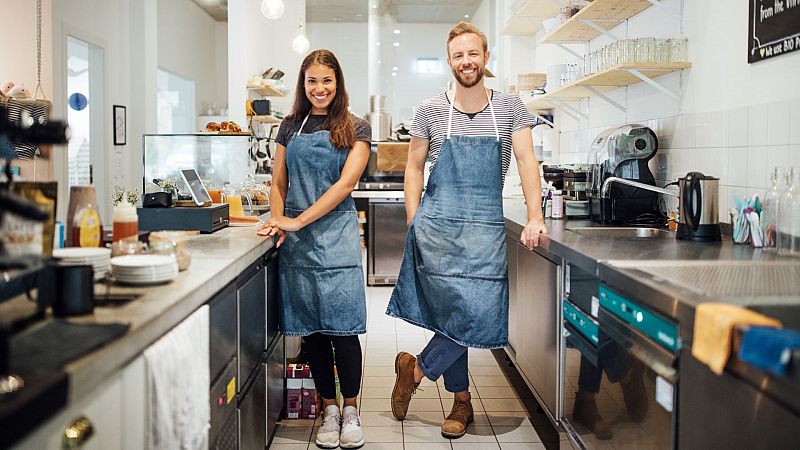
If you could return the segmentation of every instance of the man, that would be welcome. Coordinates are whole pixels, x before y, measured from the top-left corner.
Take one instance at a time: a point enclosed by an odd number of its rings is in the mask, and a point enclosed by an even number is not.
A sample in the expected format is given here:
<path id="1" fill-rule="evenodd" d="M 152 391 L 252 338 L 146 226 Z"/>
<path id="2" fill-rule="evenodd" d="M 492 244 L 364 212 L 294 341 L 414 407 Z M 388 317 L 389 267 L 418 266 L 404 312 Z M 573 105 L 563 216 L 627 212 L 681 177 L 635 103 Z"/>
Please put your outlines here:
<path id="1" fill-rule="evenodd" d="M 413 393 L 424 376 L 434 381 L 443 375 L 445 388 L 455 396 L 451 412 L 442 425 L 442 436 L 456 438 L 464 435 L 474 416 L 468 389 L 468 347 L 501 348 L 507 344 L 508 324 L 508 286 L 504 220 L 502 206 L 502 184 L 513 153 L 517 160 L 528 211 L 528 222 L 521 235 L 521 243 L 531 249 L 538 244 L 540 233 L 547 233 L 542 218 L 539 164 L 534 155 L 530 130 L 535 121 L 519 97 L 486 89 L 482 80 L 490 56 L 485 35 L 472 24 L 461 22 L 450 31 L 447 43 L 448 61 L 457 82 L 454 90 L 429 98 L 418 108 L 413 122 L 404 190 L 409 229 L 401 270 L 386 313 L 433 331 L 435 335 L 417 358 L 404 351 L 397 355 L 395 365 L 397 376 L 392 395 L 392 413 L 397 420 L 404 420 Z M 426 192 L 422 199 L 424 163 L 429 156 L 433 160 Z"/>

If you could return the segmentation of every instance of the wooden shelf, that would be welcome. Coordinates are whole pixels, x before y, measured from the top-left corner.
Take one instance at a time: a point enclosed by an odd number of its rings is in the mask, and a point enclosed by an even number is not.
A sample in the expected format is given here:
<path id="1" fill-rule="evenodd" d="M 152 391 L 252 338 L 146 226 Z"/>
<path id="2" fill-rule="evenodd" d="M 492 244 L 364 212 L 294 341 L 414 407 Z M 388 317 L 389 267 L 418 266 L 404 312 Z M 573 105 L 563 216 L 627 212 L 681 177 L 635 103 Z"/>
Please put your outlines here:
<path id="1" fill-rule="evenodd" d="M 535 35 L 542 26 L 542 20 L 556 16 L 559 12 L 561 7 L 569 3 L 567 0 L 528 0 L 511 16 L 502 32 L 503 35 L 518 35 L 531 36 Z"/>
<path id="2" fill-rule="evenodd" d="M 594 92 L 587 88 L 591 87 L 598 91 L 606 91 L 624 86 L 630 86 L 644 81 L 629 71 L 635 70 L 651 79 L 673 72 L 692 67 L 690 62 L 676 62 L 674 63 L 628 63 L 620 64 L 606 70 L 582 78 L 573 83 L 566 85 L 540 96 L 523 99 L 529 110 L 545 110 L 554 108 L 557 104 L 552 100 L 563 100 L 570 101 L 595 96 Z"/>
<path id="3" fill-rule="evenodd" d="M 275 97 L 284 97 L 285 95 L 284 93 L 273 86 L 269 85 L 257 86 L 249 86 L 248 84 L 247 89 L 257 94 L 262 96 Z"/>
<path id="4" fill-rule="evenodd" d="M 584 20 L 590 20 L 604 29 L 609 30 L 653 5 L 647 0 L 594 0 L 567 21 L 547 35 L 542 39 L 542 43 L 587 42 L 600 35 L 601 33 L 584 22 Z"/>

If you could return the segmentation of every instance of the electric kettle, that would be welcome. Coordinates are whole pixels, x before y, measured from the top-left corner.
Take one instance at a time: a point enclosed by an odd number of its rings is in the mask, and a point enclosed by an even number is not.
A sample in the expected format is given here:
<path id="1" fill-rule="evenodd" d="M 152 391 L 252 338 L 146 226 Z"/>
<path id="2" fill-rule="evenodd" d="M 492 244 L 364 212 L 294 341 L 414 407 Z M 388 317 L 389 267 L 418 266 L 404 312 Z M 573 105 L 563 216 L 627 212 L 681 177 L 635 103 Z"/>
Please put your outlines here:
<path id="1" fill-rule="evenodd" d="M 704 175 L 699 172 L 691 172 L 678 180 L 679 191 L 679 208 L 680 212 L 676 238 L 678 239 L 700 242 L 707 242 L 722 241 L 718 216 L 719 188 L 719 178 Z"/>

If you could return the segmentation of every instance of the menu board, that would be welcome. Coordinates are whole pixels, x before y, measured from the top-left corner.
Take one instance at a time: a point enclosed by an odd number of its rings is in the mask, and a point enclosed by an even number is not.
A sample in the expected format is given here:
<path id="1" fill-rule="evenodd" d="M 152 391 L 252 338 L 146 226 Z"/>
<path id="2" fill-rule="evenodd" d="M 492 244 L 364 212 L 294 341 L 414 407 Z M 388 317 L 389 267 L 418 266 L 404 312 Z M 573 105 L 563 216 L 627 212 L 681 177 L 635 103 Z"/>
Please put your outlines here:
<path id="1" fill-rule="evenodd" d="M 800 49 L 800 0 L 750 0 L 749 11 L 749 34 L 748 63 L 752 63 L 789 53 Z"/>

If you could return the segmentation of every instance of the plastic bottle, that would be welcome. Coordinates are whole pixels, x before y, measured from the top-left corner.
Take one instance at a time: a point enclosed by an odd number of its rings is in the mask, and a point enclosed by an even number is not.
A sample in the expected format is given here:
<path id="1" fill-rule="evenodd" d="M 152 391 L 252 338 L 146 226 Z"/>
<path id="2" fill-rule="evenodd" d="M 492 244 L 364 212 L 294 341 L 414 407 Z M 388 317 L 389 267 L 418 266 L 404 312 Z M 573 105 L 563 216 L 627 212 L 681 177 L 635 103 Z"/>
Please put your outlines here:
<path id="1" fill-rule="evenodd" d="M 79 247 L 101 247 L 103 239 L 103 228 L 99 213 L 95 206 L 91 204 L 87 204 L 77 210 L 73 221 L 72 232 L 72 245 Z"/>
<path id="2" fill-rule="evenodd" d="M 117 242 L 129 237 L 138 237 L 138 217 L 136 207 L 126 201 L 122 201 L 113 209 L 113 222 L 112 241 Z"/>
<path id="3" fill-rule="evenodd" d="M 564 198 L 561 190 L 555 190 L 552 196 L 551 217 L 553 219 L 564 219 Z"/>

